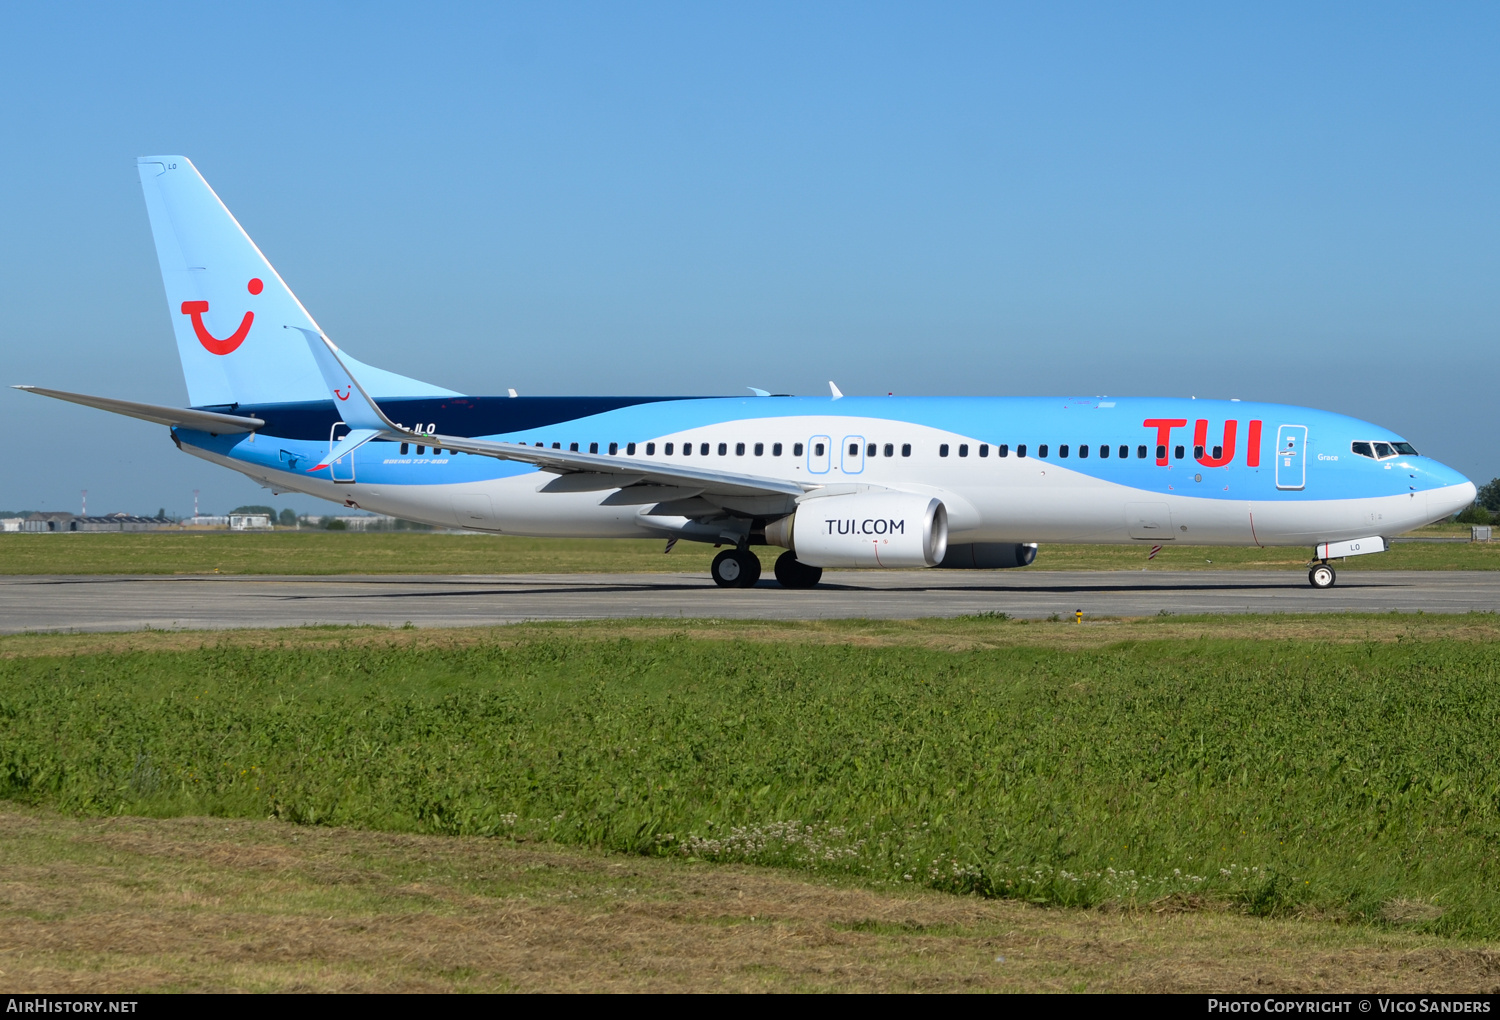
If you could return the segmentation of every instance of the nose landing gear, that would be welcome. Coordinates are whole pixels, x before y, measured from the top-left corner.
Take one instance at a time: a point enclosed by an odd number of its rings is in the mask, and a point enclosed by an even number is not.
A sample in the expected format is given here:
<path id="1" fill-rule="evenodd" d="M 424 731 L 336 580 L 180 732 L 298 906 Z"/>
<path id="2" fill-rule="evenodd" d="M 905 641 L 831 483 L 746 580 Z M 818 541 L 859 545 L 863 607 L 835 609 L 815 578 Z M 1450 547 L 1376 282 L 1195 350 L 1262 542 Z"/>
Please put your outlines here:
<path id="1" fill-rule="evenodd" d="M 1327 563 L 1320 563 L 1312 566 L 1309 572 L 1309 581 L 1312 587 L 1319 589 L 1331 588 L 1336 580 L 1336 574 L 1332 566 Z"/>
<path id="2" fill-rule="evenodd" d="M 729 588 L 735 587 L 742 588 L 754 587 L 760 578 L 762 570 L 758 557 L 748 550 L 730 549 L 719 553 L 711 563 L 711 574 L 717 586 Z"/>

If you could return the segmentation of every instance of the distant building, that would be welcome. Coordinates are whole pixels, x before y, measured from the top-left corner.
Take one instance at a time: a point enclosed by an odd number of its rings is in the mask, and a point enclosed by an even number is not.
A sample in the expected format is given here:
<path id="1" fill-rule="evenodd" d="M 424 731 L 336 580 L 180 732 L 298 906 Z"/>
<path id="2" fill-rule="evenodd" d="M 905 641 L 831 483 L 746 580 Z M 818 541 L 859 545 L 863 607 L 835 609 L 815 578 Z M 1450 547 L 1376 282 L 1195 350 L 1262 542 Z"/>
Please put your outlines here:
<path id="1" fill-rule="evenodd" d="M 5 518 L 0 518 L 0 532 L 19 532 L 23 530 L 22 526 L 26 518 L 20 517 L 7 517 Z"/>
<path id="2" fill-rule="evenodd" d="M 90 532 L 142 532 L 175 528 L 177 523 L 167 517 L 145 517 L 118 513 L 100 516 L 80 516 L 64 512 L 33 513 L 23 520 L 17 530 L 28 532 L 47 533 L 67 532 L 71 533 Z"/>
<path id="3" fill-rule="evenodd" d="M 101 516 L 77 517 L 73 523 L 77 525 L 76 530 L 80 532 L 137 532 L 154 531 L 177 528 L 177 522 L 165 517 L 150 517 L 131 515 L 122 512 Z"/>
<path id="4" fill-rule="evenodd" d="M 228 515 L 197 515 L 182 519 L 181 525 L 185 527 L 218 528 L 228 528 L 230 524 L 230 519 Z"/>
<path id="5" fill-rule="evenodd" d="M 272 518 L 265 514 L 229 514 L 228 519 L 230 531 L 245 531 L 274 530 Z"/>
<path id="6" fill-rule="evenodd" d="M 26 532 L 47 533 L 77 531 L 76 516 L 66 512 L 39 512 L 29 515 L 23 522 L 21 530 Z"/>

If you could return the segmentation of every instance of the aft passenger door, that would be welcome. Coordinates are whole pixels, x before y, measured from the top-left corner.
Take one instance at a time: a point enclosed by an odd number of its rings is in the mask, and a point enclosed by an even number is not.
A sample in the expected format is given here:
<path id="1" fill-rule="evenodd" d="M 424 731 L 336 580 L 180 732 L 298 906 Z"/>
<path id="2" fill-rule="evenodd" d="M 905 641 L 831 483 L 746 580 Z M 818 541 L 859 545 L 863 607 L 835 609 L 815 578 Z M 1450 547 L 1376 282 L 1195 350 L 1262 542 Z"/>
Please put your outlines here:
<path id="1" fill-rule="evenodd" d="M 333 462 L 330 466 L 332 480 L 336 482 L 355 482 L 354 457 L 353 452 Z M 330 434 L 330 452 L 338 441 L 347 436 L 350 430 L 347 424 L 341 421 L 334 424 Z"/>
<path id="2" fill-rule="evenodd" d="M 1277 488 L 1283 490 L 1302 490 L 1305 486 L 1306 462 L 1305 450 L 1308 428 L 1300 425 L 1282 425 L 1278 430 L 1275 473 Z"/>
<path id="3" fill-rule="evenodd" d="M 807 462 L 809 472 L 815 474 L 829 473 L 831 461 L 831 437 L 824 435 L 811 437 L 808 444 Z"/>

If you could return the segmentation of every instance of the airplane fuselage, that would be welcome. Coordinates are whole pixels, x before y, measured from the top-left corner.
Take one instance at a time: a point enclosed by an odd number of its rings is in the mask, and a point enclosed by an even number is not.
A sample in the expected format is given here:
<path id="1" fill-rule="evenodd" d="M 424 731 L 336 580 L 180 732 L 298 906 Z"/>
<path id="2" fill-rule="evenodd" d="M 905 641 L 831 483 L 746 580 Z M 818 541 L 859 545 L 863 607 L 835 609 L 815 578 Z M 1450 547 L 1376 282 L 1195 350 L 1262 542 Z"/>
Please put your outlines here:
<path id="1" fill-rule="evenodd" d="M 675 464 L 781 478 L 834 491 L 890 489 L 939 497 L 947 508 L 950 543 L 1087 543 L 1300 546 L 1402 532 L 1452 513 L 1473 499 L 1473 485 L 1460 474 L 1412 450 L 1387 429 L 1331 412 L 1274 404 L 1168 398 L 933 397 L 554 398 L 452 397 L 383 400 L 389 417 L 420 432 L 611 455 L 645 464 Z M 180 428 L 173 431 L 182 449 L 250 475 L 278 491 L 300 491 L 363 509 L 446 527 L 544 537 L 630 537 L 693 532 L 689 522 L 715 510 L 745 521 L 777 517 L 789 508 L 772 496 L 706 506 L 688 490 L 645 502 L 620 503 L 614 488 L 556 492 L 556 475 L 519 463 L 395 442 L 373 441 L 329 468 L 314 469 L 342 430 L 335 401 L 234 407 L 267 423 L 256 435 L 217 435 Z"/>

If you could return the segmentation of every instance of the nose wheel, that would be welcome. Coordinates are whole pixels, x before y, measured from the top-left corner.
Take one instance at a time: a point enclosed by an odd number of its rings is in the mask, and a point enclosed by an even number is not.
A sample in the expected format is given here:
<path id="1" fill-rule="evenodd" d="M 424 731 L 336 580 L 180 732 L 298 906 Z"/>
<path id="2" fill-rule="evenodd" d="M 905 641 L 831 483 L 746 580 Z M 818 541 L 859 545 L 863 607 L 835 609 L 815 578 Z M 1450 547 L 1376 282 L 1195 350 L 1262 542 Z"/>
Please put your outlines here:
<path id="1" fill-rule="evenodd" d="M 1316 589 L 1324 589 L 1331 588 L 1336 580 L 1336 574 L 1333 568 L 1327 563 L 1313 565 L 1309 572 L 1309 583 Z"/>
<path id="2" fill-rule="evenodd" d="M 732 549 L 721 552 L 713 560 L 711 566 L 711 574 L 717 586 L 727 588 L 745 588 L 754 587 L 761 575 L 761 565 L 757 556 L 747 550 Z"/>

